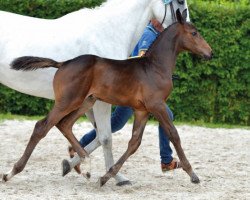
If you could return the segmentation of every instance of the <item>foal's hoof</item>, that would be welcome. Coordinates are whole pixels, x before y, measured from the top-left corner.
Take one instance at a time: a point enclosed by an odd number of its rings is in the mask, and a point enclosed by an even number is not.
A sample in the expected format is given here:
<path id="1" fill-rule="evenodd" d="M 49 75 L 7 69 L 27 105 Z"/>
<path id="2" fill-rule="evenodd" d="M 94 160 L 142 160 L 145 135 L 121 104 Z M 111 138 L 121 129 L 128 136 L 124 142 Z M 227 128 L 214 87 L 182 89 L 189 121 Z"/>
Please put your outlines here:
<path id="1" fill-rule="evenodd" d="M 98 180 L 98 184 L 100 188 L 101 187 L 107 182 L 107 179 L 104 177 L 100 177 Z"/>
<path id="2" fill-rule="evenodd" d="M 71 170 L 70 165 L 68 161 L 69 160 L 64 159 L 62 162 L 62 176 L 64 176 L 68 174 Z"/>
<path id="3" fill-rule="evenodd" d="M 195 184 L 201 183 L 200 182 L 200 181 L 197 175 L 193 172 L 191 178 L 191 182 Z"/>
<path id="4" fill-rule="evenodd" d="M 2 182 L 7 182 L 8 180 L 7 176 L 9 175 L 6 174 L 2 174 Z"/>
<path id="5" fill-rule="evenodd" d="M 132 185 L 132 183 L 128 180 L 124 181 L 123 181 L 116 184 L 118 186 Z"/>

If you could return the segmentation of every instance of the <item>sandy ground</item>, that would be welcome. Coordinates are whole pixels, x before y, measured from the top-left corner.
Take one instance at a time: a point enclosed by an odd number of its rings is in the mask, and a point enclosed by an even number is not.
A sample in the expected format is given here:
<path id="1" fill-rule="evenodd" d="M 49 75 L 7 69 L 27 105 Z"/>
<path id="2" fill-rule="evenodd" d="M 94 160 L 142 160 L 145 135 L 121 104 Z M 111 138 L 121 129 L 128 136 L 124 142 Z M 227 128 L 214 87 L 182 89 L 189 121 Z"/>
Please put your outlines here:
<path id="1" fill-rule="evenodd" d="M 7 183 L 0 182 L 0 199 L 97 199 L 127 199 L 131 200 L 148 199 L 198 199 L 209 199 L 213 200 L 218 199 L 228 200 L 233 199 L 250 199 L 250 130 L 234 129 L 213 129 L 197 127 L 183 126 L 177 126 L 181 138 L 184 150 L 195 171 L 202 181 L 197 186 L 191 183 L 187 174 L 182 170 L 176 170 L 163 175 L 160 169 L 160 164 L 158 142 L 157 127 L 152 125 L 147 125 L 142 143 L 139 149 L 124 165 L 120 171 L 132 181 L 132 186 L 117 187 L 113 178 L 103 187 L 99 188 L 96 183 L 99 177 L 105 173 L 103 154 L 101 148 L 97 149 L 91 156 L 92 170 L 92 177 L 89 181 L 73 172 L 64 177 L 61 176 L 61 160 L 67 157 L 67 142 L 57 129 L 53 128 L 44 140 L 40 142 L 31 157 L 26 167 L 22 173 L 17 175 Z M 5 172 L 11 169 L 14 163 L 22 154 L 34 127 L 35 121 L 11 121 L 0 122 L 0 173 Z M 131 125 L 127 125 L 123 130 L 113 135 L 113 150 L 116 161 L 120 157 L 127 147 L 127 143 L 131 135 Z M 91 129 L 91 125 L 85 122 L 74 126 L 74 132 L 79 139 L 82 133 Z"/>

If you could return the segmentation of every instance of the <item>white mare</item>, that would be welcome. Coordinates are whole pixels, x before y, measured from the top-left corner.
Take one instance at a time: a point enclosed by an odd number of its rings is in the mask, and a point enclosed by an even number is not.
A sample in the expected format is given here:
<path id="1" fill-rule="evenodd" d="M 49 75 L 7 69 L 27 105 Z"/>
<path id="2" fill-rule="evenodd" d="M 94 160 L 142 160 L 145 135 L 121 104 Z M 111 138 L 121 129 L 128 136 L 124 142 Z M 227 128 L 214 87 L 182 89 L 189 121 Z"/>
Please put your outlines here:
<path id="1" fill-rule="evenodd" d="M 54 99 L 54 95 L 52 83 L 56 69 L 52 68 L 26 72 L 11 70 L 9 64 L 15 58 L 22 56 L 31 56 L 48 57 L 58 61 L 62 61 L 70 59 L 83 54 L 94 54 L 103 57 L 115 59 L 125 59 L 129 56 L 143 32 L 144 29 L 151 18 L 155 18 L 162 22 L 165 11 L 165 7 L 162 0 L 108 0 L 106 3 L 94 9 L 83 9 L 76 11 L 54 20 L 41 19 L 0 11 L 0 83 L 18 91 L 31 95 L 50 99 Z M 112 152 L 112 144 L 110 118 L 111 114 L 111 105 L 99 101 L 94 104 L 93 113 L 89 111 L 88 115 L 92 122 L 96 121 L 97 131 L 97 138 L 90 144 L 85 149 L 89 154 L 102 144 L 103 148 L 106 168 L 107 170 L 114 164 Z M 163 25 L 166 27 L 172 23 L 170 6 L 168 4 L 167 9 L 166 18 Z M 188 6 L 186 0 L 184 5 L 180 5 L 177 0 L 173 0 L 174 9 L 180 8 L 181 12 Z M 115 175 L 116 183 L 128 182 L 128 179 L 120 174 Z M 77 156 L 70 161 L 70 168 L 80 162 L 80 158 Z M 8 178 L 12 177 L 10 172 Z"/>

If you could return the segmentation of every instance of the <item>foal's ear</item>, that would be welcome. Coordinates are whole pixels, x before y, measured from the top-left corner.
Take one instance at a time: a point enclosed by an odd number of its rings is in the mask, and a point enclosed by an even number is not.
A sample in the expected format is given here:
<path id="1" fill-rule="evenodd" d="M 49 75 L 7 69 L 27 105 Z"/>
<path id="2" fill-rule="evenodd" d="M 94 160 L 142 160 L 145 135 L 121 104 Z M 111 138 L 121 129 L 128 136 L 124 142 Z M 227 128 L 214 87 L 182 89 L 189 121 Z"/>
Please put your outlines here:
<path id="1" fill-rule="evenodd" d="M 186 22 L 188 13 L 186 8 L 182 13 L 182 17 L 185 22 Z"/>
<path id="2" fill-rule="evenodd" d="M 177 21 L 182 24 L 184 23 L 184 20 L 181 13 L 179 7 L 176 11 Z"/>

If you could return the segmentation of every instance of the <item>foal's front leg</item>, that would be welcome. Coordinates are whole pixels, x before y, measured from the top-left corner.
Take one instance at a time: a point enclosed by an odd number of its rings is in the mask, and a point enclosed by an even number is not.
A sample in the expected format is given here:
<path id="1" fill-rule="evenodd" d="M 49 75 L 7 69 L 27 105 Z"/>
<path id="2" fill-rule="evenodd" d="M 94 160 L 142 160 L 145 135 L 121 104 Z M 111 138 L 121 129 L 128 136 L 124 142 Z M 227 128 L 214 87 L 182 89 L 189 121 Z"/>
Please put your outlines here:
<path id="1" fill-rule="evenodd" d="M 112 177 L 116 175 L 124 163 L 128 158 L 131 155 L 137 150 L 140 145 L 143 133 L 148 117 L 148 112 L 144 111 L 135 111 L 134 116 L 135 114 L 135 118 L 133 127 L 132 136 L 129 142 L 128 147 L 126 151 L 113 167 L 112 166 L 109 170 L 104 176 L 100 178 L 99 183 L 100 181 L 100 186 L 102 186 Z"/>
<path id="2" fill-rule="evenodd" d="M 175 148 L 179 158 L 182 165 L 183 170 L 184 170 L 187 172 L 191 179 L 191 182 L 195 183 L 199 183 L 200 182 L 198 177 L 194 172 L 189 162 L 186 157 L 184 152 L 181 146 L 181 143 L 179 135 L 176 128 L 175 127 L 169 117 L 165 108 L 165 102 L 160 102 L 162 103 L 157 103 L 152 106 L 150 106 L 149 110 L 160 123 L 170 140 L 173 144 Z"/>

